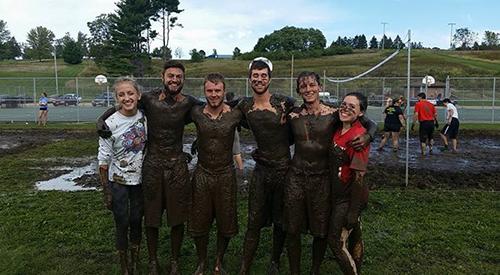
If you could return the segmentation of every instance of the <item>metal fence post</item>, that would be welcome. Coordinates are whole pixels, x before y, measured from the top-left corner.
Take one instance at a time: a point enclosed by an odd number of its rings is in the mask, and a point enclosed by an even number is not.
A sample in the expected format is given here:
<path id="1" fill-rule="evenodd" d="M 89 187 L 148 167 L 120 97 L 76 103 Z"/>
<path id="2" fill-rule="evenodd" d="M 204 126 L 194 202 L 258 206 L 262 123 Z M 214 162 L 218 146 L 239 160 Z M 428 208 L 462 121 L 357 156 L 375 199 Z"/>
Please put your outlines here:
<path id="1" fill-rule="evenodd" d="M 80 123 L 80 103 L 81 103 L 79 99 L 79 88 L 78 77 L 76 77 L 75 80 L 76 95 L 77 99 L 77 123 Z"/>
<path id="2" fill-rule="evenodd" d="M 450 79 L 449 74 L 446 79 L 445 90 L 445 98 L 450 98 L 451 94 L 450 96 Z"/>
<path id="3" fill-rule="evenodd" d="M 496 77 L 494 77 L 493 80 L 493 93 L 492 100 L 493 98 L 492 103 L 492 117 L 491 122 L 494 123 L 495 121 L 494 115 L 495 111 L 495 98 L 496 82 Z"/>
<path id="4" fill-rule="evenodd" d="M 33 78 L 33 101 L 34 103 L 37 102 L 36 97 L 36 78 Z M 34 123 L 37 123 L 37 111 L 35 111 L 34 114 Z M 35 110 L 37 109 L 36 107 Z"/>

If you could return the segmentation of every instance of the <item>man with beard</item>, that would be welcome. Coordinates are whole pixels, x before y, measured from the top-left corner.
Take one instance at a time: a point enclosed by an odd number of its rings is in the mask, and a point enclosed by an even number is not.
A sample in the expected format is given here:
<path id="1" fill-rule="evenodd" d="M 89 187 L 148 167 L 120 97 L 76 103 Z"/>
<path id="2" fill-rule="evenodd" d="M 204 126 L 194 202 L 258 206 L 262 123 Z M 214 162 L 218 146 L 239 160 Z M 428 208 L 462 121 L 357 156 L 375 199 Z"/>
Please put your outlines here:
<path id="1" fill-rule="evenodd" d="M 222 267 L 223 258 L 231 237 L 237 234 L 238 227 L 236 197 L 237 189 L 232 147 L 236 128 L 240 122 L 242 115 L 239 109 L 232 110 L 224 101 L 225 85 L 223 76 L 217 72 L 207 75 L 204 81 L 204 93 L 207 100 L 206 106 L 194 106 L 191 112 L 192 119 L 196 126 L 198 143 L 198 161 L 193 174 L 192 185 L 193 189 L 192 206 L 188 223 L 188 231 L 195 241 L 198 258 L 198 266 L 195 274 L 204 274 L 207 263 L 207 249 L 210 227 L 215 218 L 217 229 L 217 250 L 214 274 L 224 274 Z"/>
<path id="2" fill-rule="evenodd" d="M 295 144 L 295 151 L 287 177 L 288 181 L 284 191 L 284 212 L 285 228 L 288 238 L 288 253 L 290 270 L 290 274 L 300 274 L 301 250 L 301 233 L 310 232 L 313 236 L 313 254 L 311 274 L 320 274 L 320 268 L 327 246 L 326 238 L 328 233 L 331 204 L 331 194 L 329 156 L 329 150 L 334 130 L 341 126 L 337 109 L 320 102 L 319 95 L 322 89 L 319 75 L 313 72 L 303 72 L 298 75 L 296 88 L 305 103 L 300 107 L 294 108 L 288 116 L 288 121 L 291 128 Z M 367 119 L 361 122 L 367 128 L 369 133 L 361 136 L 366 145 L 370 139 L 374 135 L 376 130 L 376 124 Z"/>
<path id="3" fill-rule="evenodd" d="M 193 106 L 201 104 L 195 98 L 181 93 L 185 78 L 185 67 L 180 63 L 172 60 L 165 62 L 161 76 L 164 85 L 164 89 L 156 89 L 148 93 L 144 93 L 139 103 L 139 108 L 143 109 L 148 121 L 148 139 L 142 173 L 143 177 L 144 211 L 147 243 L 149 258 L 149 274 L 158 274 L 159 266 L 157 257 L 158 237 L 164 209 L 167 216 L 167 225 L 171 227 L 171 274 L 179 274 L 178 267 L 178 261 L 184 233 L 184 224 L 187 220 L 191 201 L 191 187 L 189 179 L 186 156 L 182 150 L 184 125 L 191 122 L 190 112 Z M 108 133 L 104 120 L 115 111 L 110 109 L 98 119 L 97 129 L 100 136 L 106 137 Z"/>

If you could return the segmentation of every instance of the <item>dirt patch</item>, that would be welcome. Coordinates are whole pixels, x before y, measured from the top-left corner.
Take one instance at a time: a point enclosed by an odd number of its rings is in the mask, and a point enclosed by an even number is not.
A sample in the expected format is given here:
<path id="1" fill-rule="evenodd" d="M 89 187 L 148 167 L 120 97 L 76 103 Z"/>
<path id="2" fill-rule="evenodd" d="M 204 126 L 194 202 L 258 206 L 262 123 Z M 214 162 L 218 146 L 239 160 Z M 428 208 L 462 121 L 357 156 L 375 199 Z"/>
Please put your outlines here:
<path id="1" fill-rule="evenodd" d="M 411 137 L 409 147 L 409 186 L 415 188 L 471 188 L 500 191 L 500 134 L 492 131 L 485 132 L 474 130 L 466 130 L 460 132 L 459 143 L 459 152 L 455 154 L 450 152 L 440 152 L 441 142 L 437 138 L 435 147 L 432 155 L 420 156 L 419 147 L 417 137 Z M 405 139 L 400 140 L 401 151 L 393 153 L 388 144 L 381 153 L 375 150 L 380 141 L 378 137 L 372 144 L 367 181 L 373 189 L 386 186 L 397 187 L 405 186 Z M 2 130 L 0 134 L 0 156 L 24 151 L 37 146 L 50 143 L 58 140 L 76 138 L 98 138 L 93 131 L 55 130 L 46 131 L 36 130 Z M 254 163 L 249 154 L 257 147 L 252 137 L 247 135 L 241 135 L 241 146 L 245 162 L 245 168 L 240 185 L 243 194 L 247 188 L 247 184 L 244 180 L 249 180 Z M 97 174 L 85 174 L 73 180 L 78 185 L 84 187 L 99 187 Z M 73 166 L 82 166 L 88 164 L 95 159 L 65 160 L 64 163 L 69 163 Z M 41 180 L 59 176 L 65 172 L 53 170 L 41 173 Z M 189 152 L 194 136 L 188 133 L 185 138 L 184 152 Z M 196 162 L 195 157 L 190 165 L 191 170 Z M 53 164 L 62 163 L 59 157 Z"/>
<path id="2" fill-rule="evenodd" d="M 5 130 L 0 130 L 0 156 L 8 154 L 14 154 L 56 141 L 65 139 L 88 138 L 97 137 L 94 131 L 86 130 L 65 130 L 41 129 L 19 130 L 3 129 Z"/>

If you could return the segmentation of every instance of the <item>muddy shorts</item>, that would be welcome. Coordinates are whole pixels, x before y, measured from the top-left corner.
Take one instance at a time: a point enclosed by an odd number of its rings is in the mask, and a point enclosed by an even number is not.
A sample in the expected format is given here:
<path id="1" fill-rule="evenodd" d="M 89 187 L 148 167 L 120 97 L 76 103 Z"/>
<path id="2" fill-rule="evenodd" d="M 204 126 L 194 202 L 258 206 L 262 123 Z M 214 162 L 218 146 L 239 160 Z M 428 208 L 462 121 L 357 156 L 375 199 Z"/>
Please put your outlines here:
<path id="1" fill-rule="evenodd" d="M 284 196 L 285 209 L 284 214 L 284 225 L 287 232 L 294 234 L 304 233 L 308 231 L 315 237 L 326 237 L 328 232 L 328 227 L 331 210 L 331 203 L 330 199 L 331 187 L 329 180 L 329 172 L 314 174 L 306 174 L 296 168 L 290 168 L 288 175 L 288 183 L 285 187 Z"/>
<path id="2" fill-rule="evenodd" d="M 160 227 L 163 211 L 166 210 L 167 220 L 167 226 L 173 226 L 180 225 L 187 221 L 191 202 L 191 186 L 189 180 L 189 174 L 187 164 L 185 157 L 171 158 L 170 160 L 161 162 L 154 158 L 145 159 L 143 163 L 142 179 L 144 198 L 144 206 L 145 226 L 150 227 Z"/>
<path id="3" fill-rule="evenodd" d="M 283 226 L 283 198 L 284 186 L 286 182 L 286 175 L 288 168 L 286 165 L 278 168 L 269 167 L 256 163 L 249 186 L 248 209 L 248 228 L 258 230 L 272 224 Z"/>
<path id="4" fill-rule="evenodd" d="M 214 219 L 216 220 L 218 234 L 228 237 L 232 237 L 238 233 L 237 200 L 237 192 L 236 177 L 234 167 L 231 165 L 217 171 L 210 171 L 198 164 L 194 172 L 192 182 L 193 191 L 192 196 L 192 207 L 190 213 L 188 224 L 188 231 L 193 237 L 208 235 L 211 226 Z"/>
<path id="5" fill-rule="evenodd" d="M 434 127 L 434 121 L 430 120 L 426 121 L 420 121 L 419 132 L 420 142 L 422 143 L 424 143 L 428 140 L 426 139 L 430 140 L 433 139 Z"/>
<path id="6" fill-rule="evenodd" d="M 450 124 L 446 124 L 441 131 L 441 132 L 443 135 L 447 135 L 450 139 L 456 139 L 458 135 L 459 125 L 459 120 L 455 118 L 452 118 L 452 120 Z"/>

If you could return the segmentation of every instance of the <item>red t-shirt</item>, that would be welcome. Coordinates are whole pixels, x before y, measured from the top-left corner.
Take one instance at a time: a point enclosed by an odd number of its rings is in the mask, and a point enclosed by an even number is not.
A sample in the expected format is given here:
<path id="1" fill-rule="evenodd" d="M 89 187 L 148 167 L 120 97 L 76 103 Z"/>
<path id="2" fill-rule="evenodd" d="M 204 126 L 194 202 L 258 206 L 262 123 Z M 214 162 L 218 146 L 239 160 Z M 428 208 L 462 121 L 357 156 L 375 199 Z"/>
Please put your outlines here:
<path id="1" fill-rule="evenodd" d="M 334 144 L 335 144 L 341 148 L 345 148 L 349 161 L 341 166 L 341 172 L 340 179 L 342 183 L 346 184 L 350 183 L 353 179 L 354 175 L 354 170 L 363 171 L 367 171 L 368 160 L 370 147 L 369 145 L 365 147 L 360 151 L 356 151 L 352 146 L 348 145 L 348 143 L 358 136 L 366 133 L 366 130 L 358 120 L 353 123 L 352 127 L 346 132 L 347 133 L 342 134 L 342 128 L 338 129 L 334 134 L 333 139 Z"/>
<path id="2" fill-rule="evenodd" d="M 418 114 L 418 121 L 433 121 L 436 114 L 436 110 L 434 105 L 425 99 L 424 101 L 420 101 L 415 104 L 415 109 L 414 109 Z"/>

